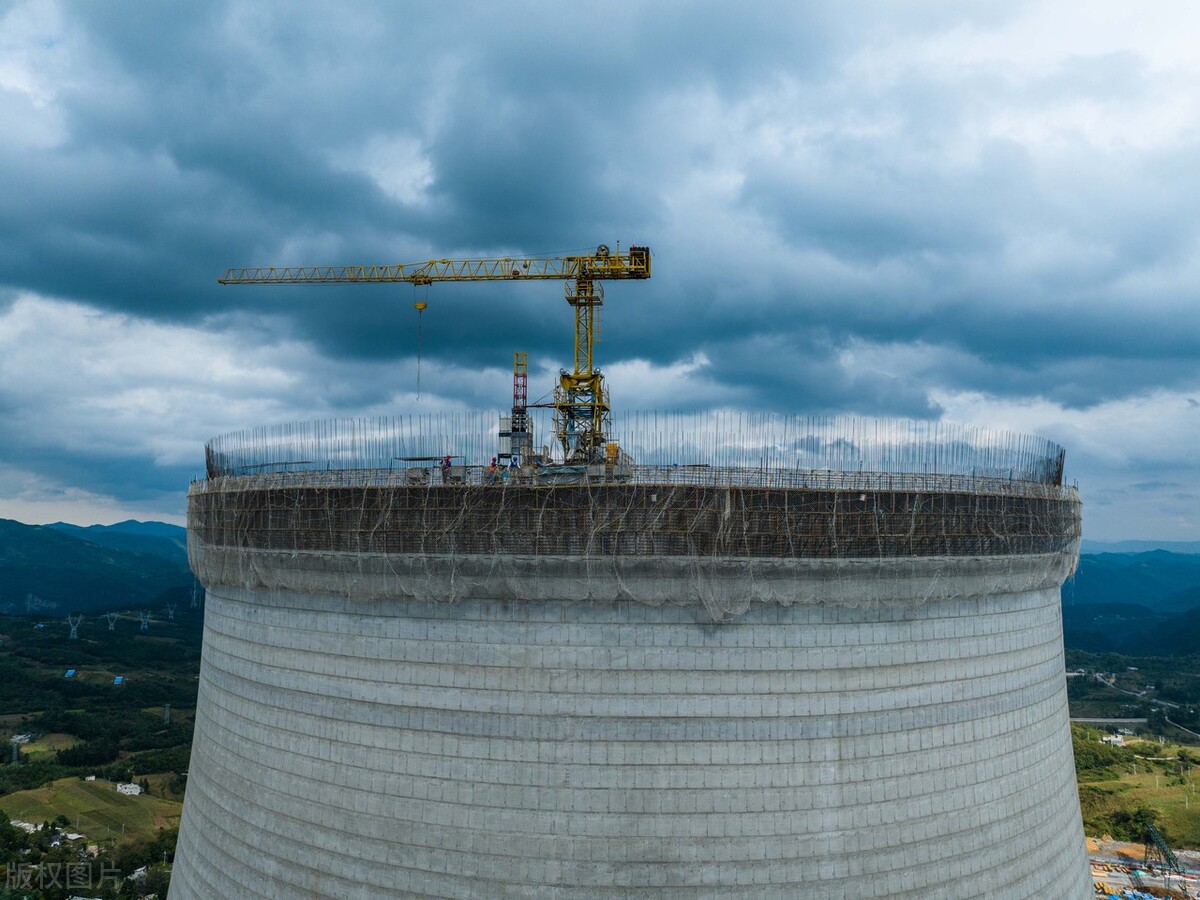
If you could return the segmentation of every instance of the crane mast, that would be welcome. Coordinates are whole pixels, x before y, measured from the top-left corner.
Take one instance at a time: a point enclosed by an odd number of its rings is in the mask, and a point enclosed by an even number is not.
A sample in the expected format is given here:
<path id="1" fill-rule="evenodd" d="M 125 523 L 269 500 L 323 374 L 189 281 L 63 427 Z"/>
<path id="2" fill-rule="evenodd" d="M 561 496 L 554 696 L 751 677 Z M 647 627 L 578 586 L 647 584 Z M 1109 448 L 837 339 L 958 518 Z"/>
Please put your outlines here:
<path id="1" fill-rule="evenodd" d="M 526 461 L 532 449 L 532 437 L 527 408 L 527 353 L 514 351 L 513 402 L 509 427 L 510 447 L 509 456 Z"/>
<path id="2" fill-rule="evenodd" d="M 565 280 L 565 298 L 575 313 L 573 370 L 561 369 L 554 399 L 556 436 L 567 463 L 594 463 L 608 460 L 606 439 L 611 430 L 611 410 L 602 372 L 594 366 L 594 346 L 598 336 L 599 314 L 604 299 L 603 280 L 649 279 L 651 273 L 650 252 L 648 247 L 631 246 L 625 254 L 601 244 L 593 254 L 546 257 L 508 257 L 477 259 L 440 259 L 410 264 L 367 266 L 318 266 L 230 268 L 218 281 L 222 284 L 283 284 L 408 283 L 427 286 L 436 282 Z"/>

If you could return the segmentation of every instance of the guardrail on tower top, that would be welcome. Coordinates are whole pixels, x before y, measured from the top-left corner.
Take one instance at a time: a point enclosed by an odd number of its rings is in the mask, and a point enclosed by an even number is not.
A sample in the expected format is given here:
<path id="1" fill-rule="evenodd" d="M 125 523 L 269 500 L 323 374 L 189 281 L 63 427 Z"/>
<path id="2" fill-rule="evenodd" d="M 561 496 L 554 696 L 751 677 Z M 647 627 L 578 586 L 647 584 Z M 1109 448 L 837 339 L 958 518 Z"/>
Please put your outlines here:
<path id="1" fill-rule="evenodd" d="M 891 479 L 895 489 L 941 489 L 953 489 L 943 479 L 978 487 L 1011 483 L 1061 485 L 1065 450 L 1045 438 L 986 428 L 938 422 L 794 416 L 726 411 L 704 413 L 627 413 L 616 417 L 611 438 L 638 464 L 626 476 L 631 482 L 796 487 L 867 485 Z M 382 418 L 323 420 L 249 429 L 215 437 L 205 445 L 207 477 L 264 475 L 263 481 L 289 481 L 302 474 L 304 483 L 317 483 L 324 475 L 337 482 L 405 483 L 410 469 L 437 469 L 448 455 L 462 483 L 499 482 L 484 469 L 498 453 L 499 413 L 472 412 Z M 534 415 L 533 446 L 544 447 L 540 437 L 551 433 L 546 416 Z"/>

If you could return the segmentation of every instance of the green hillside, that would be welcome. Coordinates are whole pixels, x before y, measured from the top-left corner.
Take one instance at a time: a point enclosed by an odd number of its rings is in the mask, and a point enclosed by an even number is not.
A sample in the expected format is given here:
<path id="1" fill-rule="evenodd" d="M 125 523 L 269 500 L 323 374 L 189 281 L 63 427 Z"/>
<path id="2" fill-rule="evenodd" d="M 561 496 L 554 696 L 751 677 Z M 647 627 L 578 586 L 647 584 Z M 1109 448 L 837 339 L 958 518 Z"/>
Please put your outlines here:
<path id="1" fill-rule="evenodd" d="M 1200 645 L 1200 555 L 1155 550 L 1150 552 L 1082 554 L 1077 573 L 1062 587 L 1064 642 L 1068 648 L 1103 653 L 1117 653 L 1134 656 L 1179 656 L 1194 653 Z"/>
<path id="2" fill-rule="evenodd" d="M 75 776 L 50 782 L 38 788 L 0 796 L 0 804 L 8 818 L 37 823 L 54 820 L 59 816 L 67 817 L 71 825 L 96 841 L 123 837 L 150 836 L 159 829 L 178 825 L 182 807 L 181 802 L 146 795 L 127 796 L 117 792 L 115 783 L 104 779 L 88 782 Z"/>
<path id="3" fill-rule="evenodd" d="M 96 612 L 164 605 L 169 591 L 177 598 L 190 591 L 194 581 L 186 563 L 155 554 L 101 545 L 51 527 L 32 526 L 0 518 L 0 614 L 64 617 L 70 612 Z M 154 539 L 167 542 L 167 537 Z"/>
<path id="4" fill-rule="evenodd" d="M 188 564 L 186 544 L 186 528 L 155 522 L 139 522 L 131 520 L 107 526 L 93 525 L 84 527 L 61 522 L 52 523 L 47 527 L 76 538 L 104 547 L 160 557 L 184 565 Z"/>

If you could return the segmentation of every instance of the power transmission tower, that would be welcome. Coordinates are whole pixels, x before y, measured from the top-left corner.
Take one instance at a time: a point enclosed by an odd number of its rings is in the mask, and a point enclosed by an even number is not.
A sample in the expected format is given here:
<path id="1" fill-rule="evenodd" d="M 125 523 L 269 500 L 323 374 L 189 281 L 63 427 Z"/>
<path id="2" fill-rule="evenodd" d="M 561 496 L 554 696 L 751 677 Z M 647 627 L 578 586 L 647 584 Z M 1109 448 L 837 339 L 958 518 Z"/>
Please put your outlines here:
<path id="1" fill-rule="evenodd" d="M 191 594 L 190 608 L 194 609 L 198 607 L 198 584 L 194 581 Z"/>
<path id="2" fill-rule="evenodd" d="M 140 631 L 145 632 L 149 630 L 150 614 L 149 610 L 142 610 L 140 613 Z"/>
<path id="3" fill-rule="evenodd" d="M 78 629 L 83 619 L 82 613 L 74 617 L 69 614 L 67 618 L 70 626 L 70 639 L 78 639 Z"/>
<path id="4" fill-rule="evenodd" d="M 170 724 L 171 716 L 171 707 L 168 702 L 164 707 L 164 723 Z"/>
<path id="5" fill-rule="evenodd" d="M 115 624 L 119 617 L 119 614 L 114 612 L 107 612 L 106 616 L 109 631 L 115 631 Z"/>
<path id="6" fill-rule="evenodd" d="M 174 603 L 168 603 L 166 607 L 168 612 L 168 620 L 173 622 L 174 618 L 174 614 L 178 605 Z"/>

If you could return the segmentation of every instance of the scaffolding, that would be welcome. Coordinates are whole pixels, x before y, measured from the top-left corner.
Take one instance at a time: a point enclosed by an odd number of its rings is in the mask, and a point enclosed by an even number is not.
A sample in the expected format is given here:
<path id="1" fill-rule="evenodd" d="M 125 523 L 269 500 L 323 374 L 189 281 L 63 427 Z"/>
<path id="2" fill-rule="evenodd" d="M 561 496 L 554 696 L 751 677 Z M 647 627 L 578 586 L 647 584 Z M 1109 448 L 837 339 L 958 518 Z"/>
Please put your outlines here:
<path id="1" fill-rule="evenodd" d="M 881 559 L 907 557 L 997 557 L 1030 554 L 1075 554 L 1081 534 L 1078 491 L 1061 483 L 1062 450 L 1050 442 L 1019 436 L 998 441 L 992 434 L 950 429 L 924 444 L 911 439 L 911 423 L 849 429 L 855 440 L 841 438 L 821 444 L 843 454 L 848 444 L 860 458 L 918 471 L 844 471 L 767 466 L 762 444 L 741 443 L 765 462 L 762 466 L 667 465 L 520 466 L 498 474 L 481 466 L 429 464 L 435 443 L 448 441 L 445 421 L 403 430 L 354 423 L 352 430 L 329 423 L 216 438 L 208 447 L 210 478 L 191 485 L 189 529 L 206 547 L 271 551 L 428 556 L 761 558 L 766 559 Z M 296 456 L 343 462 L 343 466 L 266 471 L 263 458 Z M 787 421 L 770 423 L 807 441 L 810 457 L 817 449 L 810 421 L 806 432 Z M 415 451 L 401 466 L 357 467 L 350 465 Z M 709 440 L 716 459 L 745 435 L 728 436 Z M 462 429 L 456 439 L 466 443 L 472 433 Z"/>
<path id="2" fill-rule="evenodd" d="M 841 484 L 828 472 L 810 486 L 782 487 L 656 483 L 557 485 L 449 485 L 369 484 L 356 477 L 339 483 L 335 472 L 310 481 L 300 475 L 227 477 L 192 486 L 190 527 L 206 545 L 269 550 L 399 554 L 464 554 L 540 556 L 651 556 L 813 558 L 877 558 L 915 556 L 990 556 L 1071 551 L 1080 536 L 1079 504 L 1074 488 L 1028 485 L 1024 493 L 1001 481 L 1006 490 L 989 492 L 984 482 L 940 477 L 919 490 L 909 478 L 849 476 Z"/>

